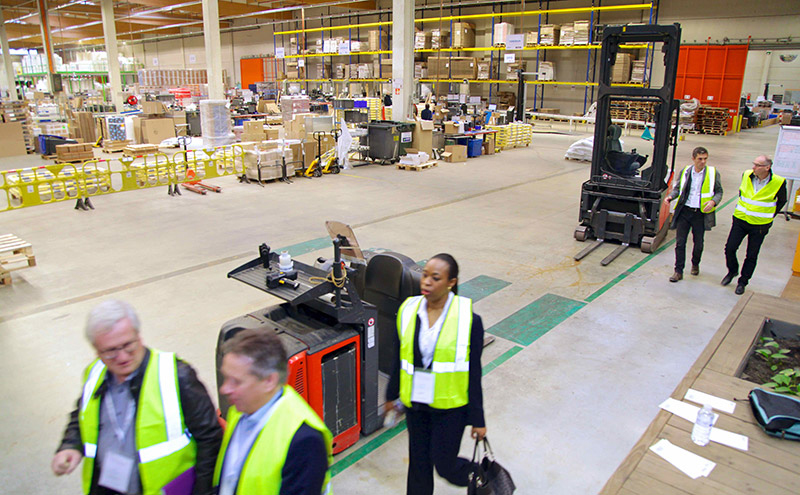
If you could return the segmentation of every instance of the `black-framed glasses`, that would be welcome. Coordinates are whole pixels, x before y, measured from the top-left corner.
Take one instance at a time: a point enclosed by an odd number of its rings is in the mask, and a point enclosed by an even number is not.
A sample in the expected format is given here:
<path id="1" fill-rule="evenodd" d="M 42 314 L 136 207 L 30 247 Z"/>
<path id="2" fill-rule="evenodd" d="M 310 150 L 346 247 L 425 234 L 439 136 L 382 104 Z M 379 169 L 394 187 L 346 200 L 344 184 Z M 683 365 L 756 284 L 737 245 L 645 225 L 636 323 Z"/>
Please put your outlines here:
<path id="1" fill-rule="evenodd" d="M 119 353 L 124 351 L 125 353 L 130 354 L 134 352 L 138 348 L 139 342 L 138 338 L 119 346 L 107 349 L 102 351 L 98 351 L 98 354 L 101 358 L 110 360 L 116 358 L 119 354 Z"/>

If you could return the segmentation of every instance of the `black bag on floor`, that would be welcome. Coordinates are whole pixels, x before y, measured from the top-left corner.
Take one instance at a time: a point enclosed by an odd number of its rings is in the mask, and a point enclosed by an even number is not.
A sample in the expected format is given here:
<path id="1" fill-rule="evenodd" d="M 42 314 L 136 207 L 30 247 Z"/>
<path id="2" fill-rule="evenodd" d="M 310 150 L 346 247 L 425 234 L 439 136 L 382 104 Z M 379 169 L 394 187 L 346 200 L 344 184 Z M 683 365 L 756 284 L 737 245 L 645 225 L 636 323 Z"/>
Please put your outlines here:
<path id="1" fill-rule="evenodd" d="M 508 471 L 499 464 L 495 459 L 487 438 L 483 439 L 484 448 L 483 457 L 478 461 L 478 451 L 481 440 L 476 440 L 472 460 L 473 464 L 477 464 L 475 470 L 471 473 L 467 491 L 467 495 L 511 495 L 515 492 L 516 487 Z"/>
<path id="2" fill-rule="evenodd" d="M 800 440 L 800 399 L 786 395 L 760 389 L 753 389 L 749 394 L 750 405 L 756 420 L 768 435 L 791 440 Z"/>

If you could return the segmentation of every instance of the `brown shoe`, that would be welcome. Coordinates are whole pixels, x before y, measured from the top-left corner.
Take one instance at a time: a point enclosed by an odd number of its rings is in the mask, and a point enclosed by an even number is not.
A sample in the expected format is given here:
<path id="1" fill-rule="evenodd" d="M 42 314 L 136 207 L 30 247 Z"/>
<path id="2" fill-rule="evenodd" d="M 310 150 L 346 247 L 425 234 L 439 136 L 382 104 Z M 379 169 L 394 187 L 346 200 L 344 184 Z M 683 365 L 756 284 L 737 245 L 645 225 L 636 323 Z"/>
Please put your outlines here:
<path id="1" fill-rule="evenodd" d="M 697 265 L 693 265 L 690 272 L 691 274 L 691 275 L 695 276 L 699 275 L 699 266 Z"/>
<path id="2" fill-rule="evenodd" d="M 669 281 L 674 283 L 679 281 L 682 280 L 683 277 L 681 272 L 675 271 L 673 275 L 669 278 Z"/>

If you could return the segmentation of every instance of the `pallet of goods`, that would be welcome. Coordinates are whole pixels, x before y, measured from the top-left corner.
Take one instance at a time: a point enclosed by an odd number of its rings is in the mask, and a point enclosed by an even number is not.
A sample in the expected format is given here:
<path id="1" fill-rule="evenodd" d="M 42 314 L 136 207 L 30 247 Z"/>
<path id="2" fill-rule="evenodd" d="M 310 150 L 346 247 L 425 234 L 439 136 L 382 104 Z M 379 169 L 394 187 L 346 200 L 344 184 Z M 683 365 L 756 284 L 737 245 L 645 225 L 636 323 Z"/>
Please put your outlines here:
<path id="1" fill-rule="evenodd" d="M 645 60 L 636 60 L 632 62 L 631 83 L 643 83 L 644 79 L 645 69 Z"/>
<path id="2" fill-rule="evenodd" d="M 0 235 L 0 285 L 11 285 L 12 281 L 10 272 L 17 270 L 35 266 L 36 263 L 31 244 L 11 234 Z"/>
<path id="3" fill-rule="evenodd" d="M 56 146 L 56 163 L 81 163 L 88 160 L 92 160 L 94 156 L 91 143 L 80 143 L 78 144 L 65 144 Z"/>
<path id="4" fill-rule="evenodd" d="M 532 47 L 537 45 L 538 43 L 538 31 L 530 31 L 526 33 L 525 38 L 525 43 L 527 47 Z"/>
<path id="5" fill-rule="evenodd" d="M 470 48 L 475 47 L 475 25 L 468 22 L 453 22 L 452 43 L 452 48 Z"/>
<path id="6" fill-rule="evenodd" d="M 574 33 L 574 45 L 589 45 L 589 31 L 590 21 L 576 21 L 573 23 Z"/>
<path id="7" fill-rule="evenodd" d="M 507 42 L 508 36 L 514 34 L 514 27 L 512 24 L 504 22 L 494 24 L 493 31 L 493 42 L 494 46 L 505 46 Z"/>
<path id="8" fill-rule="evenodd" d="M 157 153 L 159 149 L 157 145 L 147 144 L 128 144 L 123 150 L 123 155 L 129 157 L 137 157 Z"/>
<path id="9" fill-rule="evenodd" d="M 540 45 L 552 46 L 560 44 L 559 43 L 560 25 L 551 24 L 541 25 L 540 32 Z"/>
<path id="10" fill-rule="evenodd" d="M 501 150 L 517 147 L 527 146 L 532 142 L 533 129 L 533 125 L 517 122 L 499 126 L 493 125 L 487 126 L 487 129 L 498 131 L 495 135 L 496 136 L 495 143 L 496 149 Z"/>
<path id="11" fill-rule="evenodd" d="M 131 143 L 130 140 L 107 140 L 103 139 L 103 151 L 107 153 L 112 153 L 121 152 Z"/>
<path id="12" fill-rule="evenodd" d="M 572 46 L 574 43 L 575 33 L 574 28 L 572 23 L 562 24 L 561 29 L 559 42 L 558 44 L 562 46 Z"/>

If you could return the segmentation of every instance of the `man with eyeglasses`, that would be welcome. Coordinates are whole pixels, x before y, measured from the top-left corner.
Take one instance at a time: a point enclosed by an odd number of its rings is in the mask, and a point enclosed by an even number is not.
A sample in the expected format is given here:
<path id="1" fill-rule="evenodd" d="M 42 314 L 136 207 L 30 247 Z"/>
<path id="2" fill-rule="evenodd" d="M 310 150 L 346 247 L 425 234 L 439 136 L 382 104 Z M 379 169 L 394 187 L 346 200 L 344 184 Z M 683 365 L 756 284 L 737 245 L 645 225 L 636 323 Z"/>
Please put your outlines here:
<path id="1" fill-rule="evenodd" d="M 215 462 L 222 438 L 222 432 L 211 400 L 191 366 L 176 358 L 175 354 L 145 347 L 141 339 L 139 318 L 131 306 L 123 301 L 109 300 L 101 303 L 92 310 L 87 319 L 86 336 L 97 352 L 98 358 L 85 370 L 83 389 L 76 408 L 72 413 L 61 444 L 51 463 L 52 470 L 58 476 L 71 473 L 83 459 L 83 493 L 89 495 L 210 494 Z"/>
<path id="2" fill-rule="evenodd" d="M 722 280 L 720 285 L 727 286 L 739 273 L 739 263 L 737 257 L 737 251 L 744 239 L 748 238 L 746 255 L 735 291 L 737 295 L 743 294 L 748 283 L 754 272 L 759 252 L 765 237 L 768 233 L 774 218 L 787 202 L 787 188 L 785 179 L 771 172 L 772 161 L 767 155 L 760 155 L 754 160 L 752 171 L 746 171 L 743 175 L 737 205 L 733 215 L 732 226 L 725 247 L 725 253 L 728 272 Z"/>

